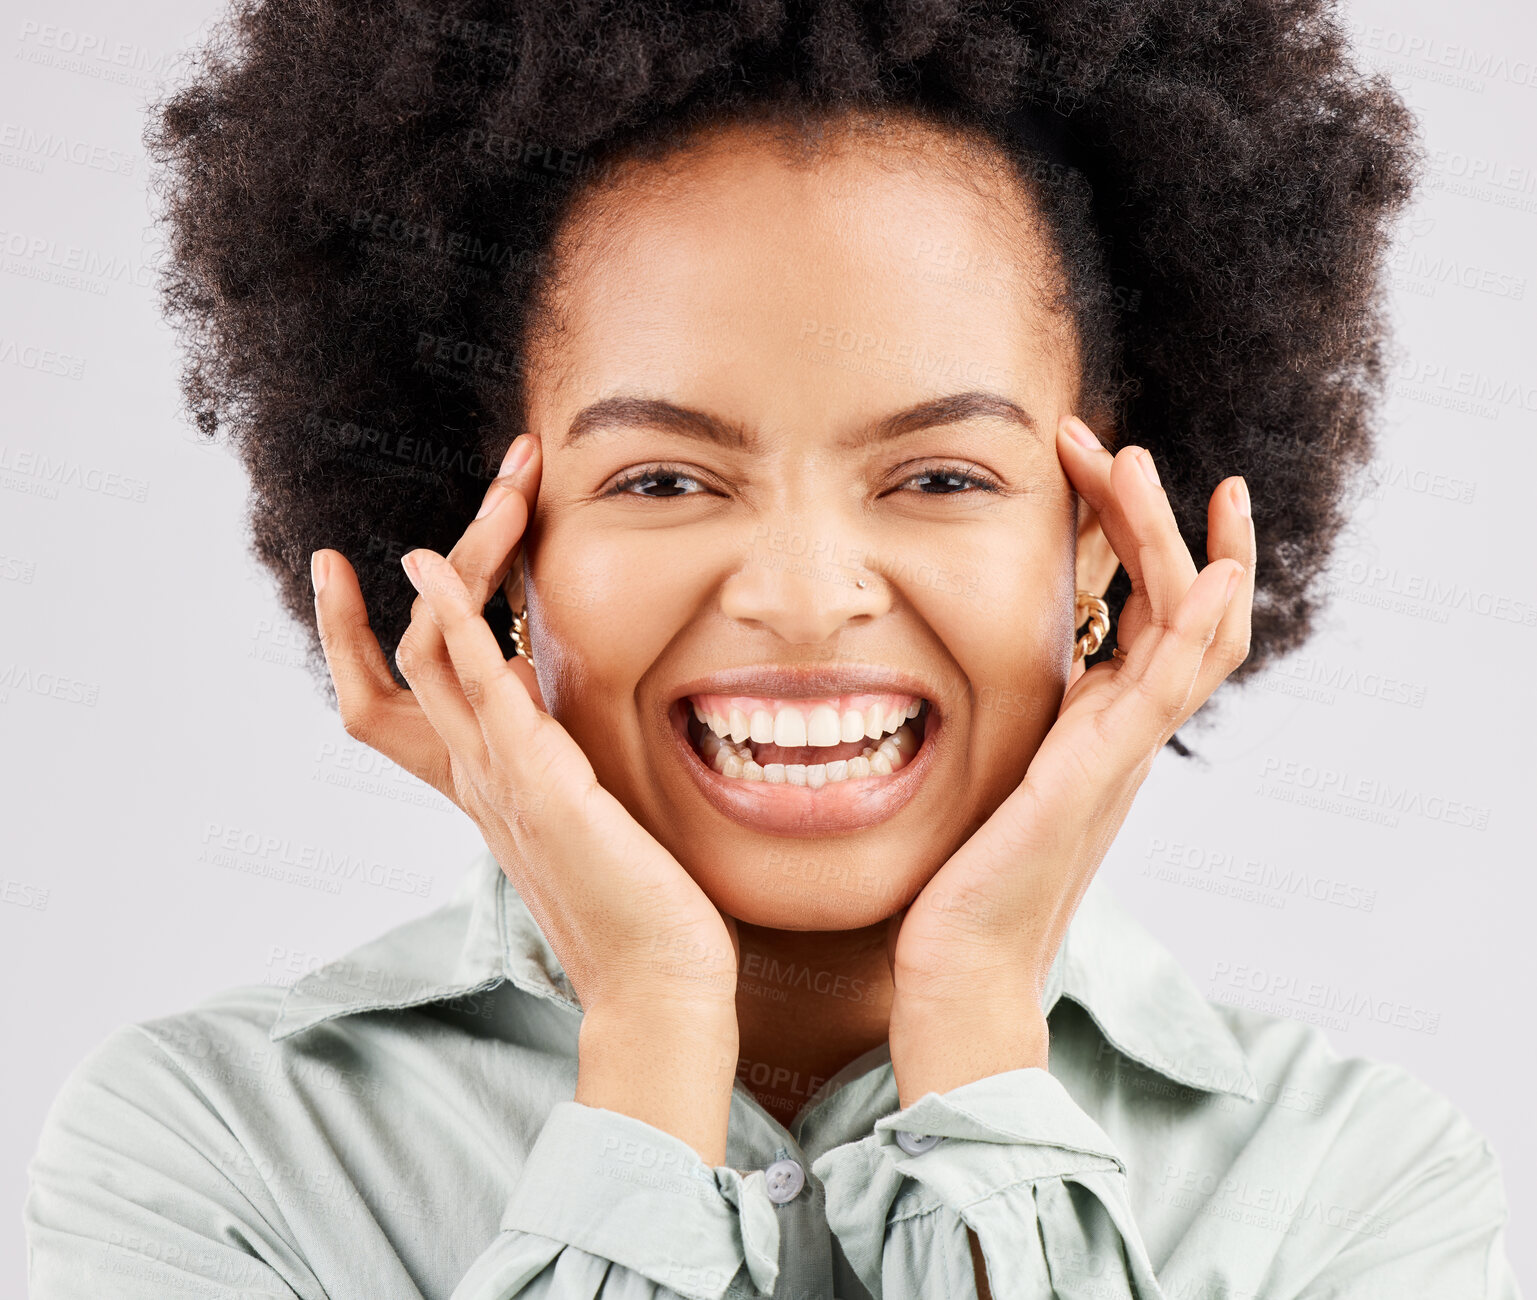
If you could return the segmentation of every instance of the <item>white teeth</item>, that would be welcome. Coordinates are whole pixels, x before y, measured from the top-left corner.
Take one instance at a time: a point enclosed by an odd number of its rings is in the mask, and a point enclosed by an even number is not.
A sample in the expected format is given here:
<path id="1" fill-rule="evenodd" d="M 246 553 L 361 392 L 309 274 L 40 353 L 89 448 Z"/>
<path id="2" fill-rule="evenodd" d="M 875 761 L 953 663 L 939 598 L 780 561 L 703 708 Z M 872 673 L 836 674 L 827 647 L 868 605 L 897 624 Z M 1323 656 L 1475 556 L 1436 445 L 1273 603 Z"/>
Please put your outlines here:
<path id="1" fill-rule="evenodd" d="M 802 747 L 808 745 L 806 719 L 797 709 L 781 708 L 776 714 L 774 724 L 773 744 L 783 747 Z"/>
<path id="2" fill-rule="evenodd" d="M 862 710 L 851 708 L 840 711 L 831 703 L 814 704 L 808 712 L 789 704 L 773 710 L 760 707 L 749 711 L 732 703 L 722 712 L 711 712 L 691 700 L 693 715 L 702 723 L 697 749 L 707 765 L 728 778 L 773 784 L 793 784 L 813 789 L 851 779 L 890 775 L 905 766 L 921 746 L 919 727 L 906 724 L 922 712 L 923 701 L 915 698 L 889 707 L 877 702 Z M 791 748 L 852 744 L 868 739 L 858 757 L 821 764 L 758 763 L 751 746 L 770 744 Z"/>
<path id="3" fill-rule="evenodd" d="M 839 713 L 829 705 L 818 705 L 812 710 L 806 725 L 806 744 L 816 747 L 826 747 L 839 744 L 841 737 L 841 725 Z"/>
<path id="4" fill-rule="evenodd" d="M 790 784 L 816 789 L 829 784 L 876 775 L 889 775 L 906 765 L 919 746 L 919 738 L 905 724 L 891 735 L 884 737 L 878 747 L 866 746 L 863 754 L 855 758 L 814 765 L 772 763 L 762 766 L 754 760 L 747 745 L 724 740 L 708 730 L 702 734 L 699 747 L 710 766 L 725 777 L 771 784 Z"/>

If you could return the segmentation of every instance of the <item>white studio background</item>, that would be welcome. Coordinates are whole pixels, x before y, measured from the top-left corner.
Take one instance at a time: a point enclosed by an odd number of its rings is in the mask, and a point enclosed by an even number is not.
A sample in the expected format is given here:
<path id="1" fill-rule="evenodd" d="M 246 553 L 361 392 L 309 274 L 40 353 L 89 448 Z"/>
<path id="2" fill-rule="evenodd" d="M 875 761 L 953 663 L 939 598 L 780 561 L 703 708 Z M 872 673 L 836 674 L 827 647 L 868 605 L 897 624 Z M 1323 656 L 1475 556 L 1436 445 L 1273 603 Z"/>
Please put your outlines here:
<path id="1" fill-rule="evenodd" d="M 450 804 L 348 738 L 301 666 L 301 641 L 246 546 L 244 474 L 229 452 L 200 444 L 178 407 L 178 350 L 160 316 L 150 268 L 143 109 L 175 59 L 222 9 L 217 0 L 165 0 L 150 8 L 87 0 L 3 0 L 0 171 L 0 947 L 7 1055 L 0 1149 L 0 1296 L 25 1294 L 21 1204 L 40 1122 L 68 1070 L 119 1024 L 175 1012 L 236 983 L 282 982 L 445 900 L 482 841 Z M 1537 1139 L 1531 1119 L 1534 979 L 1532 793 L 1537 588 L 1530 555 L 1536 458 L 1537 10 L 1513 0 L 1448 5 L 1360 0 L 1346 10 L 1362 59 L 1392 77 L 1419 114 L 1431 165 L 1395 248 L 1392 292 L 1398 353 L 1377 461 L 1333 570 L 1334 603 L 1315 641 L 1226 702 L 1216 727 L 1189 735 L 1205 765 L 1163 755 L 1102 871 L 1120 898 L 1166 942 L 1209 995 L 1324 1024 L 1340 1052 L 1398 1062 L 1462 1107 L 1503 1158 L 1515 1226 L 1537 1219 Z M 422 874 L 426 896 L 285 866 L 315 852 Z M 1537 1235 L 1514 1227 L 1508 1249 L 1528 1288 L 1537 1286 Z M 264 847 L 223 858 L 212 849 L 229 831 Z"/>

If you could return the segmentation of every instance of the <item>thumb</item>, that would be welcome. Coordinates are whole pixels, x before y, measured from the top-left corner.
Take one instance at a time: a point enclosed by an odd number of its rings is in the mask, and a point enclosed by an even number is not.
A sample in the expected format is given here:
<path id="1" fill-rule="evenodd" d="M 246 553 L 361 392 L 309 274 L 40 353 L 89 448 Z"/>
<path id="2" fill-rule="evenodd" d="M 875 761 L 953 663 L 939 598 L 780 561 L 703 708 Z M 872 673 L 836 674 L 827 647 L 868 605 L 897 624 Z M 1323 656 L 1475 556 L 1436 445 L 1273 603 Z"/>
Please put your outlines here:
<path id="1" fill-rule="evenodd" d="M 524 687 L 536 707 L 542 712 L 548 714 L 548 708 L 542 696 L 534 669 L 522 655 L 516 655 L 507 661 L 512 670 Z"/>
<path id="2" fill-rule="evenodd" d="M 894 977 L 895 969 L 895 958 L 901 927 L 911 905 L 905 906 L 888 920 L 885 939 L 886 953 L 889 969 Z"/>

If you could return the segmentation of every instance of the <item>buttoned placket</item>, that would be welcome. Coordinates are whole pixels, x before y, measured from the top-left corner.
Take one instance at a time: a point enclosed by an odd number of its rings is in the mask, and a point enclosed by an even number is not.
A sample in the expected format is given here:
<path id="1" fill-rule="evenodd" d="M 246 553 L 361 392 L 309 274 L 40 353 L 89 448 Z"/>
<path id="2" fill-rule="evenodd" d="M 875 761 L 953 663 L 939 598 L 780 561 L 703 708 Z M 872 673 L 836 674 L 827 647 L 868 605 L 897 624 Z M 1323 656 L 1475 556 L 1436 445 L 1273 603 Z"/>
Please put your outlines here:
<path id="1" fill-rule="evenodd" d="M 876 1121 L 897 1110 L 895 1085 L 890 1070 L 888 1046 L 884 1043 L 857 1058 L 822 1084 L 787 1127 L 763 1107 L 744 1084 L 737 1082 L 733 1094 L 726 1163 L 745 1173 L 758 1169 L 764 1172 L 780 1229 L 779 1273 L 773 1300 L 869 1300 L 868 1293 L 853 1272 L 827 1224 L 826 1189 L 812 1171 L 812 1162 L 826 1151 L 871 1135 Z M 776 1202 L 771 1172 L 780 1167 L 782 1190 L 798 1180 L 801 1184 L 794 1194 Z M 799 1172 L 798 1179 L 787 1167 L 792 1161 Z"/>
<path id="2" fill-rule="evenodd" d="M 774 1204 L 780 1235 L 779 1272 L 774 1294 L 775 1300 L 830 1300 L 834 1296 L 831 1235 L 826 1222 L 824 1188 L 810 1173 L 811 1159 L 779 1121 L 769 1114 L 740 1083 L 733 1092 L 727 1159 L 728 1164 L 744 1172 L 762 1169 L 770 1201 Z"/>

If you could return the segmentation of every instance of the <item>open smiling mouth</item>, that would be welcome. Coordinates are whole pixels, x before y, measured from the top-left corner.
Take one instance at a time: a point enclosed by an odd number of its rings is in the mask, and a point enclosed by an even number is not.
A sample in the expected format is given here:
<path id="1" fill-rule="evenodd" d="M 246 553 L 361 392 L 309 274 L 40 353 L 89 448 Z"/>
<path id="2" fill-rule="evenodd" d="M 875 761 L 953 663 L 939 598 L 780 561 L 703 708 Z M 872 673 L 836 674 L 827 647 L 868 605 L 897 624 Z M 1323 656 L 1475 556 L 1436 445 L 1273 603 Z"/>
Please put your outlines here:
<path id="1" fill-rule="evenodd" d="M 732 819 L 760 831 L 808 835 L 855 829 L 886 819 L 912 798 L 932 764 L 937 720 L 930 701 L 910 693 L 870 692 L 811 698 L 782 698 L 694 693 L 674 701 L 670 714 L 686 766 L 708 801 Z"/>
<path id="2" fill-rule="evenodd" d="M 928 714 L 926 702 L 917 697 L 886 694 L 861 694 L 814 701 L 786 701 L 705 695 L 688 697 L 693 716 L 687 731 L 696 751 L 716 772 L 731 779 L 820 788 L 827 784 L 871 776 L 888 776 L 904 767 L 918 751 Z"/>

